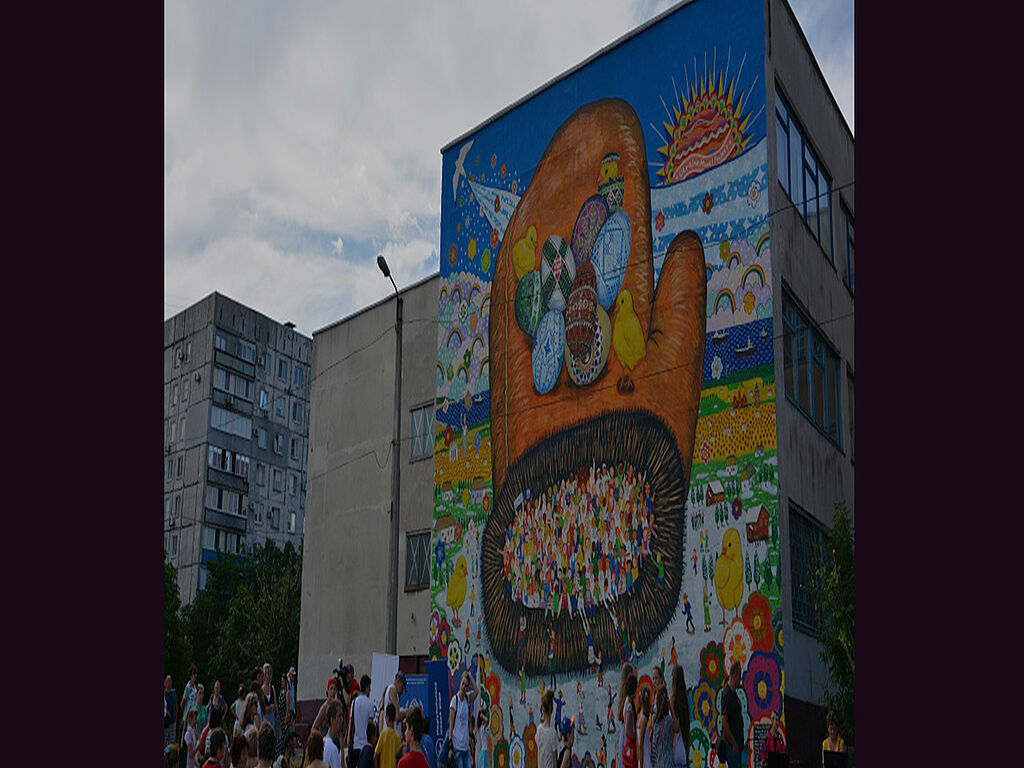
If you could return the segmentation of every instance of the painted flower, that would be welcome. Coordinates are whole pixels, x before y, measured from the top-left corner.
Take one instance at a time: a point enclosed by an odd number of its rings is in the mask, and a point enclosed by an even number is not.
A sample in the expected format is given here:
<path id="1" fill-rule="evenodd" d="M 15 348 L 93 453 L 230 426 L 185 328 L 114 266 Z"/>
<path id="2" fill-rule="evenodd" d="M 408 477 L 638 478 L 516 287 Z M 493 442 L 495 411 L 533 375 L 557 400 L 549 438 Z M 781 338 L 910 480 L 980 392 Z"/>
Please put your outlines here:
<path id="1" fill-rule="evenodd" d="M 589 750 L 585 752 L 584 757 L 581 763 L 581 768 L 596 768 L 596 764 Z"/>
<path id="2" fill-rule="evenodd" d="M 570 768 L 582 768 L 582 764 L 577 756 L 573 754 L 570 761 Z"/>
<path id="3" fill-rule="evenodd" d="M 772 652 L 774 642 L 774 634 L 770 617 L 770 606 L 768 600 L 759 592 L 753 592 L 743 609 L 742 614 L 743 623 L 747 628 L 752 640 L 752 649 L 755 651 Z"/>
<path id="4" fill-rule="evenodd" d="M 715 690 L 706 680 L 702 679 L 694 691 L 694 715 L 696 719 L 706 731 L 711 732 L 716 730 L 718 708 L 715 695 Z"/>
<path id="5" fill-rule="evenodd" d="M 708 763 L 708 759 L 711 748 L 710 740 L 706 732 L 700 727 L 696 725 L 691 725 L 691 730 L 690 762 L 694 768 L 704 768 Z"/>
<path id="6" fill-rule="evenodd" d="M 525 764 L 525 750 L 523 742 L 518 736 L 514 736 L 511 742 L 509 750 L 509 760 L 511 768 L 524 768 Z"/>
<path id="7" fill-rule="evenodd" d="M 735 619 L 727 629 L 724 640 L 724 644 L 726 659 L 726 667 L 730 666 L 737 660 L 744 669 L 752 651 L 752 640 L 749 632 L 744 625 L 742 619 Z"/>
<path id="8" fill-rule="evenodd" d="M 723 646 L 719 643 L 711 642 L 700 651 L 701 678 L 707 680 L 711 687 L 717 689 L 725 680 L 725 654 Z"/>
<path id="9" fill-rule="evenodd" d="M 769 716 L 773 710 L 781 710 L 781 669 L 777 658 L 774 654 L 755 651 L 751 657 L 746 671 L 743 676 L 743 687 L 746 693 L 751 719 L 758 720 L 762 717 Z"/>
<path id="10" fill-rule="evenodd" d="M 774 633 L 776 652 L 781 655 L 783 651 L 783 624 L 781 611 L 777 611 L 773 613 L 772 623 L 775 629 L 774 628 Z"/>
<path id="11" fill-rule="evenodd" d="M 525 746 L 525 764 L 526 768 L 537 768 L 536 724 L 531 722 L 523 729 L 523 739 Z"/>
<path id="12" fill-rule="evenodd" d="M 490 239 L 490 243 L 492 247 L 497 248 L 499 241 L 499 234 L 498 229 L 494 228 L 491 233 Z"/>
<path id="13" fill-rule="evenodd" d="M 759 182 L 756 179 L 751 182 L 747 192 L 747 202 L 751 207 L 755 207 L 760 199 L 761 195 L 761 191 Z"/>
<path id="14" fill-rule="evenodd" d="M 742 515 L 743 509 L 742 500 L 738 497 L 733 499 L 731 507 L 732 514 L 735 520 L 739 520 Z"/>
<path id="15" fill-rule="evenodd" d="M 445 430 L 444 436 L 445 442 L 446 447 L 450 446 L 453 438 L 453 431 L 450 425 Z M 451 367 L 449 364 L 449 378 L 451 378 Z"/>
<path id="16" fill-rule="evenodd" d="M 429 649 L 429 656 L 430 660 L 439 660 L 441 657 L 441 651 L 440 647 L 437 642 L 432 642 Z"/>
<path id="17" fill-rule="evenodd" d="M 512 186 L 512 190 L 513 194 L 517 194 L 518 190 L 518 179 L 513 179 Z"/>
<path id="18" fill-rule="evenodd" d="M 457 247 L 454 243 L 450 246 L 449 253 L 449 262 L 452 267 L 456 264 L 458 252 Z"/>
<path id="19" fill-rule="evenodd" d="M 720 357 L 716 355 L 712 360 L 711 369 L 712 377 L 717 380 L 721 377 L 724 368 L 723 363 Z"/>
<path id="20" fill-rule="evenodd" d="M 438 643 L 441 649 L 446 652 L 449 644 L 450 636 L 450 628 L 446 618 L 442 618 L 440 624 L 438 632 Z"/>
<path id="21" fill-rule="evenodd" d="M 728 240 L 721 241 L 719 250 L 720 254 L 720 258 L 723 262 L 727 261 L 731 253 L 731 246 Z"/>
<path id="22" fill-rule="evenodd" d="M 665 217 L 664 212 L 659 210 L 655 218 L 656 231 L 660 232 L 663 230 L 665 223 Z"/>
<path id="23" fill-rule="evenodd" d="M 436 641 L 438 632 L 440 627 L 440 617 L 439 612 L 435 609 L 431 614 L 429 625 L 430 631 L 430 637 L 432 641 Z"/>
<path id="24" fill-rule="evenodd" d="M 507 168 L 506 164 L 502 164 L 501 168 L 500 169 L 500 175 L 503 181 L 505 179 L 507 172 Z"/>
<path id="25" fill-rule="evenodd" d="M 703 462 L 706 463 L 710 460 L 711 452 L 710 446 L 707 441 L 704 441 L 701 446 L 700 450 L 700 454 Z"/>
<path id="26" fill-rule="evenodd" d="M 504 738 L 499 738 L 493 749 L 493 754 L 492 765 L 496 768 L 509 768 L 508 743 Z M 492 715 L 491 731 L 493 735 L 496 730 L 501 731 L 501 719 L 500 710 L 496 710 Z M 497 722 L 497 730 L 495 727 L 495 722 Z"/>
<path id="27" fill-rule="evenodd" d="M 462 649 L 457 641 L 448 644 L 447 655 L 449 669 L 453 675 L 454 680 L 460 679 L 454 674 L 459 667 L 463 657 Z M 455 690 L 455 685 L 453 682 L 452 689 Z"/>
<path id="28" fill-rule="evenodd" d="M 437 567 L 441 567 L 443 565 L 445 557 L 445 543 L 443 540 L 439 540 L 435 548 L 435 560 Z"/>
<path id="29" fill-rule="evenodd" d="M 501 683 L 500 679 L 495 673 L 491 673 L 485 680 L 485 686 L 490 696 L 491 701 L 500 702 Z"/>

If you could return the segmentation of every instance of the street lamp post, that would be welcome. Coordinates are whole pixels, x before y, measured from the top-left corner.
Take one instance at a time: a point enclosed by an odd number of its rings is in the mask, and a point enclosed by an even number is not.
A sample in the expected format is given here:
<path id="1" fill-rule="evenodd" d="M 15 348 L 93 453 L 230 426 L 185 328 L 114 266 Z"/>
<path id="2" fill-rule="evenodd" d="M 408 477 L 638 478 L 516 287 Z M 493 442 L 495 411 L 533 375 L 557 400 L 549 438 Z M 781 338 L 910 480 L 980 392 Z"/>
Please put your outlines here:
<path id="1" fill-rule="evenodd" d="M 398 548 L 400 505 L 400 462 L 401 426 L 402 349 L 403 300 L 391 275 L 390 270 L 383 255 L 377 255 L 377 264 L 384 276 L 390 280 L 395 291 L 396 303 L 396 313 L 395 328 L 396 334 L 395 361 L 394 410 L 393 437 L 391 454 L 392 466 L 392 486 L 389 603 L 387 649 L 389 654 L 397 654 L 398 574 Z"/>

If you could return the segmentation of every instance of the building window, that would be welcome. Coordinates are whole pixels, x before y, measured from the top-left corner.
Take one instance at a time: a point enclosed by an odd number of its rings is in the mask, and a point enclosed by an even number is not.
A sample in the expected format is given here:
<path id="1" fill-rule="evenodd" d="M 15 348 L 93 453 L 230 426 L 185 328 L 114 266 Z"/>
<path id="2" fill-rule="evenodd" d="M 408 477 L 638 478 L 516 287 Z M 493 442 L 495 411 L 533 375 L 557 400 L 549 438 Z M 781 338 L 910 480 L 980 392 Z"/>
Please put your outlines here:
<path id="1" fill-rule="evenodd" d="M 294 401 L 292 409 L 292 421 L 300 425 L 302 424 L 302 404 L 298 401 Z"/>
<path id="2" fill-rule="evenodd" d="M 252 381 L 243 377 L 220 368 L 214 367 L 214 387 L 227 393 L 232 394 L 251 402 L 252 401 L 254 385 Z"/>
<path id="3" fill-rule="evenodd" d="M 433 426 L 434 414 L 433 403 L 411 410 L 411 432 L 410 461 L 432 457 L 434 445 L 433 434 Z"/>
<path id="4" fill-rule="evenodd" d="M 279 469 L 275 468 L 273 469 L 272 484 L 272 489 L 275 493 L 279 493 L 283 491 L 284 482 L 283 477 L 283 472 Z"/>
<path id="5" fill-rule="evenodd" d="M 256 482 L 259 486 L 263 486 L 265 483 L 265 479 L 266 467 L 263 463 L 258 463 L 256 467 Z"/>
<path id="6" fill-rule="evenodd" d="M 241 554 L 244 550 L 245 545 L 244 538 L 237 533 L 209 527 L 204 527 L 203 532 L 203 549 L 232 554 Z"/>
<path id="7" fill-rule="evenodd" d="M 238 515 L 242 515 L 241 496 L 238 492 L 213 486 L 207 486 L 206 491 L 206 506 L 213 509 L 220 511 Z"/>
<path id="8" fill-rule="evenodd" d="M 853 374 L 848 371 L 848 424 L 850 445 L 849 443 L 851 463 L 854 459 L 854 378 Z"/>
<path id="9" fill-rule="evenodd" d="M 264 502 L 259 502 L 255 505 L 254 518 L 254 523 L 257 525 L 262 525 L 264 518 Z"/>
<path id="10" fill-rule="evenodd" d="M 283 452 L 283 435 L 280 433 L 276 433 L 274 441 L 274 452 L 280 456 Z"/>
<path id="11" fill-rule="evenodd" d="M 212 406 L 211 413 L 211 427 L 241 437 L 251 439 L 252 431 L 252 425 L 251 418 L 230 412 L 217 406 Z"/>
<path id="12" fill-rule="evenodd" d="M 183 455 L 179 455 L 177 458 L 176 474 L 176 478 L 180 479 L 183 473 Z"/>
<path id="13" fill-rule="evenodd" d="M 176 422 L 172 418 L 169 423 L 169 442 L 174 443 L 177 438 Z"/>
<path id="14" fill-rule="evenodd" d="M 789 294 L 784 291 L 783 300 L 784 384 L 787 398 L 823 432 L 828 438 L 841 447 L 840 420 L 840 405 L 839 358 L 834 349 L 796 306 Z"/>
<path id="15" fill-rule="evenodd" d="M 172 557 L 177 556 L 178 544 L 178 534 L 171 534 L 171 542 L 170 553 Z"/>
<path id="16" fill-rule="evenodd" d="M 276 507 L 271 507 L 271 519 L 270 523 L 273 530 L 279 530 L 280 526 L 280 508 Z"/>
<path id="17" fill-rule="evenodd" d="M 208 453 L 208 466 L 217 469 L 223 470 L 225 465 L 224 462 L 224 450 L 217 446 L 210 445 Z"/>
<path id="18" fill-rule="evenodd" d="M 257 428 L 257 443 L 259 448 L 263 449 L 267 449 L 267 443 L 268 433 L 266 429 L 262 428 Z"/>
<path id="19" fill-rule="evenodd" d="M 178 401 L 179 385 L 176 381 L 172 387 L 171 404 L 172 406 L 177 405 Z"/>
<path id="20" fill-rule="evenodd" d="M 215 333 L 214 344 L 215 348 L 224 352 L 227 352 L 229 348 L 229 337 L 225 334 L 218 330 Z"/>
<path id="21" fill-rule="evenodd" d="M 185 349 L 185 361 L 190 361 L 192 356 L 192 343 L 190 339 L 186 344 Z"/>
<path id="22" fill-rule="evenodd" d="M 406 560 L 406 581 L 405 586 L 406 590 L 423 588 L 429 585 L 430 572 L 429 565 L 429 554 L 430 532 L 407 533 Z"/>
<path id="23" fill-rule="evenodd" d="M 793 620 L 795 624 L 813 632 L 819 629 L 818 611 L 813 586 L 817 570 L 824 556 L 825 533 L 823 527 L 795 505 L 791 503 L 789 509 L 791 581 Z"/>
<path id="24" fill-rule="evenodd" d="M 263 410 L 263 411 L 267 411 L 269 406 L 269 400 L 267 391 L 261 388 L 259 396 L 259 408 Z"/>
<path id="25" fill-rule="evenodd" d="M 296 528 L 296 513 L 293 511 L 289 513 L 287 528 L 288 533 L 294 533 Z"/>
<path id="26" fill-rule="evenodd" d="M 256 363 L 256 350 L 255 345 L 238 339 L 236 347 L 237 356 L 251 363 Z"/>
<path id="27" fill-rule="evenodd" d="M 778 178 L 781 185 L 802 216 L 828 258 L 834 263 L 831 226 L 831 177 L 806 139 L 806 135 L 795 118 L 791 109 L 782 94 L 776 88 L 777 156 Z"/>
<path id="28" fill-rule="evenodd" d="M 298 389 L 304 385 L 304 369 L 302 366 L 296 365 L 294 369 L 294 384 Z"/>
<path id="29" fill-rule="evenodd" d="M 276 416 L 280 418 L 284 418 L 286 414 L 286 398 L 282 396 L 277 398 L 275 410 Z"/>
<path id="30" fill-rule="evenodd" d="M 166 464 L 166 480 L 172 479 L 174 470 L 174 463 L 172 458 L 168 458 Z"/>
<path id="31" fill-rule="evenodd" d="M 264 356 L 264 370 L 267 375 L 271 374 L 273 369 L 272 364 L 272 353 L 268 350 Z"/>
<path id="32" fill-rule="evenodd" d="M 841 249 L 845 241 L 845 263 L 844 282 L 851 293 L 854 294 L 854 220 L 845 205 L 841 201 L 841 227 L 839 235 Z"/>
<path id="33" fill-rule="evenodd" d="M 179 418 L 178 431 L 178 440 L 185 440 L 185 426 L 186 420 L 184 416 Z"/>
<path id="34" fill-rule="evenodd" d="M 298 476 L 289 472 L 288 479 L 288 493 L 293 496 L 298 494 Z"/>
<path id="35" fill-rule="evenodd" d="M 187 402 L 189 395 L 190 386 L 190 382 L 188 378 L 185 378 L 182 383 L 181 394 L 181 399 L 182 403 Z"/>
<path id="36" fill-rule="evenodd" d="M 171 496 L 167 496 L 165 499 L 164 515 L 165 521 L 169 521 L 171 519 L 172 511 L 172 505 L 173 501 Z"/>
<path id="37" fill-rule="evenodd" d="M 179 345 L 174 349 L 173 356 L 173 367 L 178 369 L 181 365 L 183 355 L 181 346 Z"/>
<path id="38" fill-rule="evenodd" d="M 300 460 L 301 456 L 301 438 L 291 438 L 290 445 L 290 454 L 292 459 L 296 460 Z"/>
<path id="39" fill-rule="evenodd" d="M 285 359 L 278 359 L 278 377 L 281 381 L 288 382 L 288 361 Z"/>
<path id="40" fill-rule="evenodd" d="M 180 517 L 181 509 L 181 494 L 176 494 L 174 498 L 174 518 L 176 519 Z"/>

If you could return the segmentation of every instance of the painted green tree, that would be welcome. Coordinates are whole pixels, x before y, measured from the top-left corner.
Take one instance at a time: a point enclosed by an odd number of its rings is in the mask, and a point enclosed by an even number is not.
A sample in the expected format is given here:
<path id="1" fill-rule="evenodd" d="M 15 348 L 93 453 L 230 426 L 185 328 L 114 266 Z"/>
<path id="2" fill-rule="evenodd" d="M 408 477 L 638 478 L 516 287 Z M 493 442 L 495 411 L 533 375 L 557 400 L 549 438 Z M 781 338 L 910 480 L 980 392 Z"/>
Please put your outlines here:
<path id="1" fill-rule="evenodd" d="M 854 699 L 855 647 L 854 598 L 855 594 L 854 563 L 854 535 L 852 518 L 844 502 L 837 502 L 831 531 L 827 539 L 825 556 L 813 582 L 819 615 L 821 654 L 828 671 L 828 682 L 825 692 L 825 699 L 829 708 L 836 712 L 842 733 L 848 742 L 852 743 L 854 738 Z"/>

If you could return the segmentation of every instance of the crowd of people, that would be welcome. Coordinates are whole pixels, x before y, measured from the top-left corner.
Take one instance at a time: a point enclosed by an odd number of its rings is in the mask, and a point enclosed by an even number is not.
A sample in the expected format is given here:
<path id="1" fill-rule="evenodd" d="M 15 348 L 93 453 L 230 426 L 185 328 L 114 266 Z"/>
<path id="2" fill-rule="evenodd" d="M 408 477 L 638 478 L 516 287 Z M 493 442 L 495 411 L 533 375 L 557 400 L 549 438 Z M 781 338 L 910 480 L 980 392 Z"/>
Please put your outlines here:
<path id="1" fill-rule="evenodd" d="M 296 715 L 296 670 L 292 666 L 275 687 L 271 664 L 266 663 L 253 669 L 252 680 L 238 685 L 236 700 L 229 706 L 221 691 L 221 680 L 215 680 L 208 698 L 205 685 L 198 681 L 198 670 L 195 664 L 191 665 L 182 695 L 178 698 L 170 674 L 164 679 L 164 755 L 166 768 L 248 768 L 256 766 L 267 768 L 285 759 L 289 743 L 295 733 Z"/>
<path id="2" fill-rule="evenodd" d="M 326 695 L 310 728 L 303 764 L 312 768 L 410 768 L 492 768 L 492 748 L 486 712 L 472 712 L 481 687 L 466 670 L 449 705 L 448 729 L 436 760 L 424 713 L 418 705 L 403 709 L 399 703 L 407 680 L 400 670 L 375 706 L 369 696 L 371 678 L 364 674 L 357 683 L 352 665 L 342 666 L 341 662 L 327 682 Z M 251 686 L 239 685 L 236 701 L 229 707 L 222 694 L 219 679 L 214 681 L 209 701 L 194 664 L 189 670 L 189 680 L 179 700 L 169 675 L 164 681 L 165 768 L 287 768 L 296 731 L 295 670 L 293 666 L 275 689 L 270 664 L 255 669 Z M 618 731 L 617 768 L 690 768 L 690 709 L 683 667 L 671 665 L 671 688 L 658 665 L 651 670 L 652 687 L 638 690 L 639 669 L 627 660 L 621 668 L 617 711 L 613 712 L 614 694 L 609 693 L 609 725 L 608 734 Z M 547 689 L 541 697 L 541 722 L 536 731 L 537 768 L 571 768 L 576 720 L 555 711 L 555 690 Z M 741 665 L 734 661 L 723 686 L 718 743 L 712 746 L 725 768 L 739 768 L 747 734 L 741 704 L 736 692 L 741 686 Z M 777 712 L 772 712 L 770 728 L 759 746 L 754 765 L 770 766 L 770 755 L 784 755 L 787 749 Z M 834 713 L 827 714 L 828 735 L 822 744 L 822 765 L 828 752 L 846 752 Z M 609 767 L 614 756 L 606 755 L 604 736 L 598 762 Z"/>
<path id="3" fill-rule="evenodd" d="M 515 519 L 506 531 L 503 553 L 503 571 L 513 599 L 530 608 L 541 608 L 553 615 L 582 613 L 586 605 L 609 601 L 630 591 L 645 557 L 650 554 L 654 509 L 654 494 L 644 475 L 636 473 L 631 466 L 591 466 L 549 487 L 537 497 L 517 500 Z"/>

